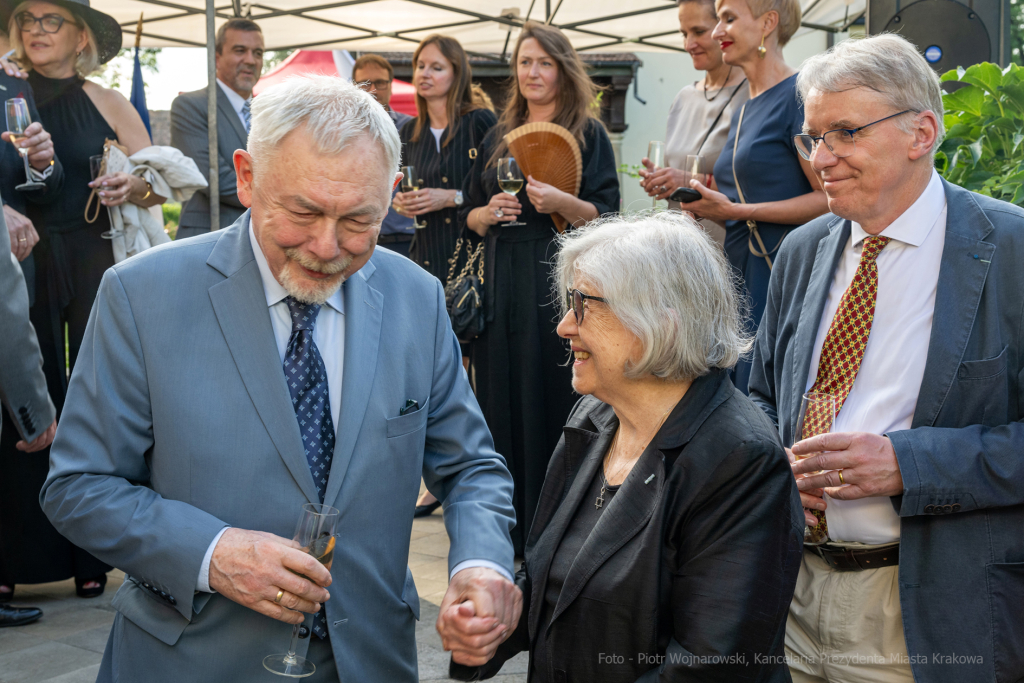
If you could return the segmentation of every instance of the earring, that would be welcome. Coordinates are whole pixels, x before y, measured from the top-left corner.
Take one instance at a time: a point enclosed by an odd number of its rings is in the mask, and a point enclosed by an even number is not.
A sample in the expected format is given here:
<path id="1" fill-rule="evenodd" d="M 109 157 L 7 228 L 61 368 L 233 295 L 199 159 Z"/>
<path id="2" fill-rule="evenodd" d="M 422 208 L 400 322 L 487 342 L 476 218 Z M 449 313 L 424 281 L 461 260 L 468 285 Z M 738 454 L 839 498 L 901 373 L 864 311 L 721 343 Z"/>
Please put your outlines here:
<path id="1" fill-rule="evenodd" d="M 757 50 L 759 58 L 764 59 L 767 53 L 767 49 L 764 46 L 765 35 L 763 33 L 761 43 Z"/>

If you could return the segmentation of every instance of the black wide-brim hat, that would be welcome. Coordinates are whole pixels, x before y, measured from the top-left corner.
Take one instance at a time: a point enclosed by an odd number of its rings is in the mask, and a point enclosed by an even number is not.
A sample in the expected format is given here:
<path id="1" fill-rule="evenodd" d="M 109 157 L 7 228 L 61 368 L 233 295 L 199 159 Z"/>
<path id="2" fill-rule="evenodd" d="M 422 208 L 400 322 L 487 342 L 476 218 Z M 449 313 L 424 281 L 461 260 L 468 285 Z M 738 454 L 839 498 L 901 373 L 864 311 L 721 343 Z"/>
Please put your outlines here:
<path id="1" fill-rule="evenodd" d="M 123 38 L 123 31 L 117 20 L 107 14 L 91 8 L 89 0 L 47 0 L 45 1 L 64 8 L 84 21 L 92 31 L 95 37 L 99 64 L 105 64 L 115 57 L 122 46 Z M 8 29 L 12 11 L 25 0 L 0 0 L 0 24 L 5 33 Z"/>

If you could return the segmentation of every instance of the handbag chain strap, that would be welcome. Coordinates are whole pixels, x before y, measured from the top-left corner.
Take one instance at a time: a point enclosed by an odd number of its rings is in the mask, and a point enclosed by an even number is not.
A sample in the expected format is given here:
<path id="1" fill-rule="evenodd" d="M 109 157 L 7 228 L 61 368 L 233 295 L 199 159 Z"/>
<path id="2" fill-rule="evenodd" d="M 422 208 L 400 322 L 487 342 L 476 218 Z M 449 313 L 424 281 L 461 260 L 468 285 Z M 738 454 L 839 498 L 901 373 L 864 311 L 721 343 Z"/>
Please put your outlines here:
<path id="1" fill-rule="evenodd" d="M 749 231 L 748 240 L 748 247 L 751 254 L 758 258 L 764 258 L 771 272 L 773 266 L 770 255 L 778 250 L 785 235 L 779 241 L 771 251 L 767 249 L 759 232 L 756 221 L 749 218 L 746 222 Z M 747 204 L 736 174 L 735 163 L 740 132 L 747 103 L 743 103 L 737 123 L 732 159 L 732 171 L 735 185 L 739 199 L 742 204 Z M 751 237 L 757 241 L 759 250 L 754 247 Z"/>
<path id="2" fill-rule="evenodd" d="M 472 272 L 473 265 L 477 263 L 477 273 L 480 283 L 484 284 L 484 264 L 483 249 L 486 243 L 482 240 L 475 250 L 472 250 L 467 243 L 466 248 L 468 257 L 466 263 L 462 270 L 454 282 L 459 282 Z M 449 270 L 445 285 L 453 284 L 452 280 L 463 245 L 467 241 L 462 237 L 458 238 L 453 256 L 449 260 Z"/>

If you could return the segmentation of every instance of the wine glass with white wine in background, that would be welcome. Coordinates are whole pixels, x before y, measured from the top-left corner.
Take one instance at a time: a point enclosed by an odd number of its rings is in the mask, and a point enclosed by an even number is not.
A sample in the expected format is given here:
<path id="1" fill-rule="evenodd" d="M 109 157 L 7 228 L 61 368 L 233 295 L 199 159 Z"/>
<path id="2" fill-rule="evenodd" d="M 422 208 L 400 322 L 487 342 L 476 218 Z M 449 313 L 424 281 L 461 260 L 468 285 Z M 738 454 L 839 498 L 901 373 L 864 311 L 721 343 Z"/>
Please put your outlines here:
<path id="1" fill-rule="evenodd" d="M 310 554 L 330 571 L 332 563 L 336 539 L 336 527 L 341 512 L 337 509 L 324 504 L 303 504 L 299 521 L 293 539 L 302 551 Z M 305 678 L 315 673 L 315 665 L 307 659 L 296 654 L 297 645 L 302 624 L 298 624 L 293 627 L 288 654 L 267 656 L 263 661 L 264 667 L 272 673 L 293 678 Z"/>
<path id="2" fill-rule="evenodd" d="M 32 122 L 27 102 L 24 98 L 13 98 L 6 100 L 6 115 L 7 129 L 10 134 L 10 142 L 16 143 L 26 137 L 26 130 Z M 20 191 L 31 191 L 45 188 L 46 184 L 33 180 L 28 159 L 28 150 L 14 145 L 23 160 L 26 177 L 26 182 L 14 188 Z"/>
<path id="3" fill-rule="evenodd" d="M 798 416 L 796 436 L 797 440 L 803 440 L 832 431 L 837 411 L 837 402 L 834 395 L 814 392 L 808 392 L 803 395 Z M 820 521 L 815 525 L 805 527 L 804 544 L 809 545 L 820 545 L 828 541 L 827 527 L 824 511 L 816 510 L 808 510 Z"/>
<path id="4" fill-rule="evenodd" d="M 407 192 L 418 191 L 422 184 L 422 180 L 416 177 L 416 169 L 412 166 L 404 166 L 400 168 L 403 175 L 401 185 L 403 192 Z M 414 218 L 413 228 L 422 229 L 428 225 L 420 222 L 418 216 Z"/>
<path id="5" fill-rule="evenodd" d="M 497 173 L 499 188 L 505 193 L 513 197 L 521 190 L 525 182 L 521 171 L 516 161 L 513 157 L 499 158 L 497 169 Z M 508 226 L 525 226 L 526 224 L 515 219 L 504 224 Z"/>
<path id="6" fill-rule="evenodd" d="M 664 167 L 665 159 L 665 143 L 662 141 L 650 141 L 649 144 L 647 157 L 651 164 L 654 172 Z M 657 208 L 657 198 L 652 199 L 652 208 Z"/>

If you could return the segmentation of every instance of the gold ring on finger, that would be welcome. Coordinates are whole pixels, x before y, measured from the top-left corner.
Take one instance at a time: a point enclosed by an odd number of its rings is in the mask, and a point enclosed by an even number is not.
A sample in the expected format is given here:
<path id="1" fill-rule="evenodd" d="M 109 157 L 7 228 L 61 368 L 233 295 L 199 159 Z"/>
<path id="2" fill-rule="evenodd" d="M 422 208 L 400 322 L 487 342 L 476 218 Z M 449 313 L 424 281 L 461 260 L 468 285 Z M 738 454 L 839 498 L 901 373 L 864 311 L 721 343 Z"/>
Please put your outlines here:
<path id="1" fill-rule="evenodd" d="M 841 468 L 839 471 L 838 469 L 838 474 L 841 485 L 845 485 L 845 483 L 843 475 L 843 471 Z"/>
<path id="2" fill-rule="evenodd" d="M 280 604 L 282 599 L 284 595 L 284 593 L 283 589 L 279 589 L 276 596 L 274 600 L 275 603 Z"/>

